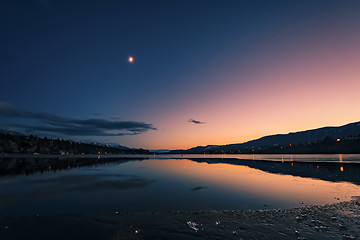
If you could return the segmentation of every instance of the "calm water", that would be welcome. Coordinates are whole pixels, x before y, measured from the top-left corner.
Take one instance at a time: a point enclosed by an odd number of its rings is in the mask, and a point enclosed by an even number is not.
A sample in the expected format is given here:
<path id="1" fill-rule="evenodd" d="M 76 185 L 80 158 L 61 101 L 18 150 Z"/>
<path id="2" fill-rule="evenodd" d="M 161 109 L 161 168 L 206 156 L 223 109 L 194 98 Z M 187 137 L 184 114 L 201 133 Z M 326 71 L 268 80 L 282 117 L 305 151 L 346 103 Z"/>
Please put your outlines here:
<path id="1" fill-rule="evenodd" d="M 328 162 L 351 163 L 360 163 L 360 154 L 203 154 L 163 154 L 161 155 L 157 154 L 152 155 L 147 155 L 147 157 L 152 159 L 185 158 L 224 158 L 222 159 L 228 158 L 232 158 L 250 160 L 259 160 L 276 161 L 313 162 Z M 136 155 L 139 157 L 143 157 L 145 155 Z M 135 156 L 133 155 L 125 155 L 128 156 Z"/>
<path id="2" fill-rule="evenodd" d="M 327 160 L 324 154 L 320 157 L 323 161 L 314 159 L 314 155 L 294 157 L 286 156 L 284 161 L 279 156 L 271 155 L 262 158 L 256 154 L 256 161 L 252 160 L 252 155 L 246 158 L 241 154 L 242 160 L 230 158 L 222 158 L 211 156 L 211 158 L 202 158 L 184 155 L 182 159 L 167 158 L 162 155 L 160 160 L 152 155 L 152 159 L 140 160 L 121 160 L 105 163 L 100 161 L 95 165 L 77 167 L 76 160 L 67 160 L 61 167 L 55 166 L 44 160 L 24 159 L 20 160 L 2 159 L 0 182 L 0 216 L 11 216 L 43 214 L 85 212 L 146 211 L 176 210 L 229 209 L 251 209 L 286 208 L 304 205 L 331 203 L 351 199 L 351 197 L 360 195 L 360 164 L 358 155 L 341 156 L 341 161 L 334 155 L 329 155 Z M 27 162 L 31 162 L 32 174 L 25 175 L 23 170 Z M 47 165 L 40 165 L 45 161 Z"/>

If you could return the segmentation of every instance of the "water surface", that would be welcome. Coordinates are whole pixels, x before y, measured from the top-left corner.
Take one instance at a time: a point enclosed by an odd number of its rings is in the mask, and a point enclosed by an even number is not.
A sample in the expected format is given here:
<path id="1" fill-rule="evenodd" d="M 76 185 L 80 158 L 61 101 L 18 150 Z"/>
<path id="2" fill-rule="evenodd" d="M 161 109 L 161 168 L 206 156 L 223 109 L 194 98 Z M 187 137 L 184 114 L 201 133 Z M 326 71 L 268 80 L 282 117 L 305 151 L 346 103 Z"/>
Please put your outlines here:
<path id="1" fill-rule="evenodd" d="M 59 213 L 116 212 L 177 210 L 203 210 L 288 208 L 305 205 L 315 205 L 350 200 L 352 196 L 360 195 L 360 165 L 355 162 L 349 163 L 330 161 L 315 162 L 311 161 L 289 162 L 275 162 L 260 160 L 256 161 L 225 158 L 201 158 L 175 159 L 162 157 L 161 159 L 142 159 L 138 160 L 122 159 L 113 159 L 109 162 L 99 160 L 96 165 L 80 166 L 75 159 L 69 160 L 58 170 L 55 165 L 41 168 L 36 165 L 41 171 L 35 171 L 28 175 L 20 174 L 4 175 L 0 177 L 0 216 L 29 215 Z M 16 166 L 18 160 L 2 159 L 2 164 L 6 161 Z M 23 167 L 26 162 L 36 160 L 30 159 L 21 162 Z M 22 167 L 17 165 L 18 171 Z"/>

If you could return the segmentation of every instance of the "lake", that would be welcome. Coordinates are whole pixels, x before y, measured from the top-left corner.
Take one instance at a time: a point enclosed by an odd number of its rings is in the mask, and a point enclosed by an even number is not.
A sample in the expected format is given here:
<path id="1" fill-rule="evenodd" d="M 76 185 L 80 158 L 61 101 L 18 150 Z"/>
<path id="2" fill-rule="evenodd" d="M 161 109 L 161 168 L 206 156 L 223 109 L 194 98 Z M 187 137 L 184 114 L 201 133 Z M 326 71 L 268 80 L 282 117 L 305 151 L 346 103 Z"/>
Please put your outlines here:
<path id="1" fill-rule="evenodd" d="M 4 158 L 0 160 L 0 216 L 18 216 L 69 213 L 137 212 L 146 211 L 183 210 L 194 210 L 259 209 L 288 208 L 307 205 L 316 205 L 344 201 L 360 195 L 360 155 L 354 155 L 235 155 L 190 155 L 186 156 L 174 155 L 158 155 L 142 156 L 118 156 L 83 159 L 79 158 Z"/>

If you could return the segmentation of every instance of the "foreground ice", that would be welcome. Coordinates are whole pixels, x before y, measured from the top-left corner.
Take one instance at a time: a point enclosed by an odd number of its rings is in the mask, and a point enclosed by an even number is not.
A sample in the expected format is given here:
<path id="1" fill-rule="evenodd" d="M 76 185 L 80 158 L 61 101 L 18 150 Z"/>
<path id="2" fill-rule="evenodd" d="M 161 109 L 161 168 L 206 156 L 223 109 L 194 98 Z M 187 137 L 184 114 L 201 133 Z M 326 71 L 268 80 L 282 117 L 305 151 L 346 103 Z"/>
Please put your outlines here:
<path id="1" fill-rule="evenodd" d="M 10 218 L 0 221 L 0 239 L 299 239 L 360 239 L 360 197 L 351 201 L 321 206 L 308 206 L 290 209 L 265 210 L 207 211 L 182 211 L 160 212 L 130 213 L 122 213 L 116 212 L 98 215 L 88 214 L 71 214 Z"/>

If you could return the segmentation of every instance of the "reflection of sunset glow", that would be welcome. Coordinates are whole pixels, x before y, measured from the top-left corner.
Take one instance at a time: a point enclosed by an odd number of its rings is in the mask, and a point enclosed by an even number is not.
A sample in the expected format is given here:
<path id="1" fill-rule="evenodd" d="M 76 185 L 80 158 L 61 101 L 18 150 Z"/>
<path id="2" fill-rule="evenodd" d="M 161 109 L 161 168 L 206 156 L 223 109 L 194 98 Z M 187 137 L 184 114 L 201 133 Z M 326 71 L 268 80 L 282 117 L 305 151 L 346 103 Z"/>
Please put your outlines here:
<path id="1" fill-rule="evenodd" d="M 266 198 L 268 197 L 282 199 L 291 199 L 288 201 L 303 201 L 309 204 L 315 204 L 334 203 L 335 192 L 337 197 L 342 198 L 354 196 L 360 194 L 360 187 L 350 183 L 342 182 L 337 183 L 314 179 L 298 177 L 289 175 L 284 175 L 272 174 L 244 166 L 218 163 L 220 164 L 197 163 L 185 159 L 183 160 L 159 161 L 152 161 L 147 167 L 154 167 L 154 171 L 170 174 L 174 177 L 185 178 L 189 180 L 198 182 L 204 185 L 209 184 L 213 184 L 235 191 L 247 192 L 250 194 L 256 194 Z"/>
<path id="2" fill-rule="evenodd" d="M 342 162 L 343 162 L 342 155 L 343 154 L 339 154 L 339 161 Z"/>
<path id="3" fill-rule="evenodd" d="M 341 172 L 343 172 L 343 166 L 341 166 L 340 169 Z"/>

